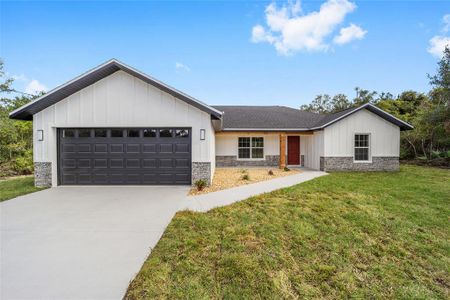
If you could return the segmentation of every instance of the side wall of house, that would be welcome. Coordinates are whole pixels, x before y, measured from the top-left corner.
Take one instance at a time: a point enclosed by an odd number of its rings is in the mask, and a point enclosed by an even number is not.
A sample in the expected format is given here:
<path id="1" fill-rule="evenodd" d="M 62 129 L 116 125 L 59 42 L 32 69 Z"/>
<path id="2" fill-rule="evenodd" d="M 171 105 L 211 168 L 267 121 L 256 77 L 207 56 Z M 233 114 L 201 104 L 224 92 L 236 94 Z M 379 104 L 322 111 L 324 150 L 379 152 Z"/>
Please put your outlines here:
<path id="1" fill-rule="evenodd" d="M 122 71 L 113 74 L 53 105 L 41 111 L 33 116 L 33 141 L 34 159 L 36 170 L 36 185 L 57 185 L 57 128 L 88 127 L 192 127 L 192 181 L 207 176 L 209 181 L 213 172 L 215 155 L 214 151 L 215 143 L 213 130 L 210 115 Z M 44 141 L 37 141 L 37 130 L 44 130 Z M 200 129 L 205 129 L 206 135 L 205 140 L 200 140 Z"/>
<path id="2" fill-rule="evenodd" d="M 306 136 L 300 136 L 300 153 L 302 160 L 301 164 L 305 167 L 318 170 L 320 167 L 320 157 L 322 157 L 324 152 L 324 136 L 323 131 L 317 131 L 312 134 L 314 135 Z"/>
<path id="3" fill-rule="evenodd" d="M 398 170 L 399 166 L 400 132 L 400 128 L 369 111 L 364 109 L 353 114 L 329 126 L 324 129 L 324 153 L 321 159 L 321 169 L 328 171 L 346 171 L 350 170 L 373 171 L 385 170 L 390 171 Z M 354 162 L 354 140 L 355 134 L 369 134 L 369 160 L 366 162 Z"/>
<path id="4" fill-rule="evenodd" d="M 228 167 L 251 166 L 279 166 L 279 154 L 280 150 L 279 141 L 279 135 L 267 133 L 265 134 L 255 134 L 248 132 L 250 133 L 230 134 L 219 134 L 215 136 L 216 144 L 215 142 L 216 152 L 216 167 Z M 238 137 L 264 137 L 264 159 L 238 159 Z"/>

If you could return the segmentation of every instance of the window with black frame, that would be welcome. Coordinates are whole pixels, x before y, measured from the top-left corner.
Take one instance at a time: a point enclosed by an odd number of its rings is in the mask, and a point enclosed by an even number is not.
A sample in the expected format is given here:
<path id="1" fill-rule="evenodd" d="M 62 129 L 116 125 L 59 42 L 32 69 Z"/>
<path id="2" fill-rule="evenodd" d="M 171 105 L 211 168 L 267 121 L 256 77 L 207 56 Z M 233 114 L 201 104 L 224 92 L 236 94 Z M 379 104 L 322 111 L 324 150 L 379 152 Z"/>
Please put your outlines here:
<path id="1" fill-rule="evenodd" d="M 369 161 L 370 155 L 370 139 L 369 134 L 355 134 L 354 145 L 354 160 L 357 161 Z"/>
<path id="2" fill-rule="evenodd" d="M 264 157 L 264 138 L 262 137 L 239 137 L 238 140 L 238 158 L 241 159 L 263 159 Z"/>

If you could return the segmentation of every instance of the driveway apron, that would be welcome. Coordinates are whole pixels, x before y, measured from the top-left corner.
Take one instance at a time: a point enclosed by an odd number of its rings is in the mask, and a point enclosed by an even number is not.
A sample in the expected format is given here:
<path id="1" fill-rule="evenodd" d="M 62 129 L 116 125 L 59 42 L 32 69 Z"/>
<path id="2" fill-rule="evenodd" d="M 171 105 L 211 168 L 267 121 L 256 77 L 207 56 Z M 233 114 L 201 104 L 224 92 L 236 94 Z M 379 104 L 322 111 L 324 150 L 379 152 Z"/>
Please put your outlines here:
<path id="1" fill-rule="evenodd" d="M 38 192 L 0 203 L 0 299 L 122 299 L 129 283 L 141 267 L 147 256 L 158 241 L 188 192 L 189 187 L 151 187 L 147 186 L 105 187 L 91 186 L 89 187 L 58 187 Z"/>

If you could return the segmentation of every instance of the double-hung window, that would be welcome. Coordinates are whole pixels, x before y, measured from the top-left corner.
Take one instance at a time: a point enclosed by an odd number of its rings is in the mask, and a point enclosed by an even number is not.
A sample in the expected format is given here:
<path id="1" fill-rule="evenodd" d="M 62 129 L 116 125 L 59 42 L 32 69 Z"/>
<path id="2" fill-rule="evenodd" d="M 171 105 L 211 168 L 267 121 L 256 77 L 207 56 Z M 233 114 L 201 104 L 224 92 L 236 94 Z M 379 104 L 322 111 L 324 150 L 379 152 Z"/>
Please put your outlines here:
<path id="1" fill-rule="evenodd" d="M 264 157 L 264 138 L 262 137 L 239 137 L 238 140 L 238 158 L 241 159 L 263 159 Z"/>
<path id="2" fill-rule="evenodd" d="M 354 143 L 354 160 L 357 161 L 369 161 L 370 159 L 370 138 L 369 134 L 355 134 Z"/>

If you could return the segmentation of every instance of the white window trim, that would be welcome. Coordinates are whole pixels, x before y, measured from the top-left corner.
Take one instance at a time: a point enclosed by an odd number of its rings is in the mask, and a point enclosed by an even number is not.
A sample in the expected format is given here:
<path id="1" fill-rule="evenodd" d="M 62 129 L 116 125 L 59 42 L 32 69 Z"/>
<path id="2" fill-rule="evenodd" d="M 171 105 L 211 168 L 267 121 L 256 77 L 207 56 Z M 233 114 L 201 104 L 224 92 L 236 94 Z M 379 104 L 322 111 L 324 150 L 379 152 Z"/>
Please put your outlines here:
<path id="1" fill-rule="evenodd" d="M 237 160 L 240 161 L 261 161 L 265 160 L 265 147 L 266 143 L 265 138 L 264 136 L 238 136 L 237 141 L 237 154 L 236 152 Z M 263 152 L 263 157 L 261 158 L 251 158 L 253 157 L 247 158 L 239 158 L 239 138 L 250 138 L 250 148 L 249 146 L 250 152 L 250 156 L 252 156 L 252 138 L 262 138 L 263 140 L 263 148 L 262 146 Z M 259 149 L 262 147 L 256 147 L 255 148 Z"/>
<path id="2" fill-rule="evenodd" d="M 371 139 L 371 133 L 363 132 L 356 132 L 353 134 L 352 143 L 353 159 L 353 163 L 372 163 L 372 157 L 371 148 L 372 144 Z M 369 142 L 368 149 L 368 160 L 356 160 L 355 157 L 355 148 L 358 148 L 356 147 L 355 146 L 355 135 L 368 135 L 368 144 Z M 367 147 L 357 147 L 360 148 L 365 148 Z"/>

